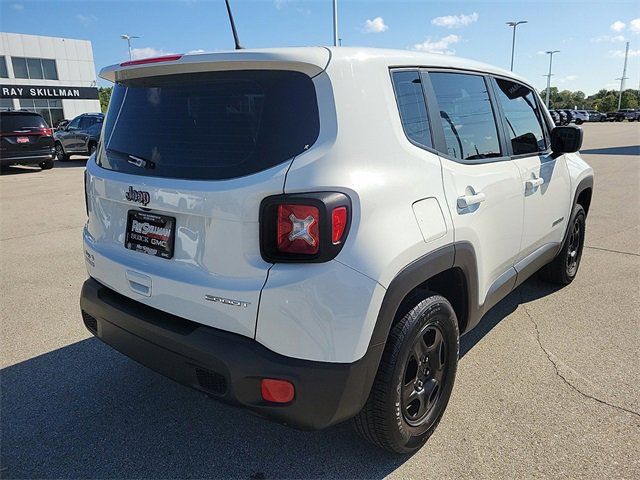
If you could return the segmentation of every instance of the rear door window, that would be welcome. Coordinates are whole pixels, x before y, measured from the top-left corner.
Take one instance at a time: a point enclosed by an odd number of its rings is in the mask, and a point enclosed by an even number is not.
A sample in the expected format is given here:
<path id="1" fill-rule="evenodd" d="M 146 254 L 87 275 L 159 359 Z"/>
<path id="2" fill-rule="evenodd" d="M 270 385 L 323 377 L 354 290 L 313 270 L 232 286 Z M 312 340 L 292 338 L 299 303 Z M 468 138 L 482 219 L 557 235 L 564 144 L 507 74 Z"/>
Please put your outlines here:
<path id="1" fill-rule="evenodd" d="M 426 105 L 420 75 L 417 70 L 410 70 L 408 71 L 396 71 L 392 73 L 395 94 L 402 124 L 405 134 L 410 140 L 420 145 L 428 147 L 433 147 Z"/>
<path id="2" fill-rule="evenodd" d="M 500 147 L 496 122 L 485 79 L 479 75 L 457 73 L 431 72 L 429 74 L 440 112 L 440 119 L 444 132 L 447 150 L 445 154 L 451 157 L 462 160 L 475 160 L 493 158 L 502 156 Z"/>
<path id="3" fill-rule="evenodd" d="M 527 87 L 519 83 L 504 79 L 496 78 L 497 94 L 504 116 L 506 133 L 511 144 L 513 155 L 536 154 L 546 150 L 547 145 L 541 120 L 541 114 L 533 92 Z"/>
<path id="4" fill-rule="evenodd" d="M 191 179 L 225 179 L 239 177 L 264 170 L 288 160 L 310 148 L 317 139 L 319 132 L 319 116 L 315 88 L 312 80 L 304 73 L 289 71 L 249 70 L 184 74 L 131 80 L 115 84 L 104 132 L 106 150 L 98 160 L 103 168 L 139 175 Z M 132 157 L 144 160 L 132 163 Z"/>

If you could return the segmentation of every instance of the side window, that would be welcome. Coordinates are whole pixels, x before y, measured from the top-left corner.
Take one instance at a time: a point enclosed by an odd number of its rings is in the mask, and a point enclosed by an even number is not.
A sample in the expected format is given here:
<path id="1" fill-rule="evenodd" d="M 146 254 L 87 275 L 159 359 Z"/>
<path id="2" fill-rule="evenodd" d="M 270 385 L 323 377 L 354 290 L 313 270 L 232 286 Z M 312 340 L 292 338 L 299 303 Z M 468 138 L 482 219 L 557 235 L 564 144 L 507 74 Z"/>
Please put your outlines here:
<path id="1" fill-rule="evenodd" d="M 475 160 L 502 156 L 494 114 L 486 84 L 483 76 L 457 73 L 430 72 L 430 76 L 440 112 L 440 118 L 445 136 L 447 151 L 442 153 L 461 160 Z"/>
<path id="2" fill-rule="evenodd" d="M 95 117 L 85 116 L 87 117 L 82 117 L 79 127 L 82 131 L 92 126 L 95 122 Z"/>
<path id="3" fill-rule="evenodd" d="M 508 80 L 496 78 L 498 100 L 502 107 L 506 123 L 505 127 L 512 146 L 513 155 L 534 154 L 546 150 L 546 142 L 541 120 L 541 113 L 538 108 L 534 94 L 529 88 L 521 84 Z"/>
<path id="4" fill-rule="evenodd" d="M 407 137 L 422 146 L 433 147 L 424 94 L 423 93 L 421 79 L 418 71 L 395 71 L 392 75 L 396 99 L 403 128 Z"/>
<path id="5" fill-rule="evenodd" d="M 82 118 L 83 117 L 77 117 L 71 121 L 68 125 L 68 129 L 73 130 L 78 129 L 79 127 L 80 122 Z"/>

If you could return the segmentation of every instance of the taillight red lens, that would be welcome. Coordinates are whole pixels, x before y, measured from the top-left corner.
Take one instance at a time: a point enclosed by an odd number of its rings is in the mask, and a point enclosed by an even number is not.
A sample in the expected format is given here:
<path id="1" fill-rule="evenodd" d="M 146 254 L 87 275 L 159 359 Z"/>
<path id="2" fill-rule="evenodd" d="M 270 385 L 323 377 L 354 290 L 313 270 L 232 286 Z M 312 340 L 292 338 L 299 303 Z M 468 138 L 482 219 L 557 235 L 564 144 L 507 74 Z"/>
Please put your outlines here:
<path id="1" fill-rule="evenodd" d="M 320 216 L 319 209 L 314 206 L 290 204 L 282 204 L 278 206 L 277 229 L 277 247 L 279 251 L 285 253 L 314 254 L 318 252 L 319 246 L 319 226 Z"/>
<path id="2" fill-rule="evenodd" d="M 53 136 L 53 129 L 51 128 L 41 128 L 40 131 L 41 135 L 46 136 Z"/>
<path id="3" fill-rule="evenodd" d="M 334 245 L 340 243 L 346 227 L 347 223 L 347 209 L 345 206 L 341 206 L 334 209 L 332 213 L 332 242 Z"/>

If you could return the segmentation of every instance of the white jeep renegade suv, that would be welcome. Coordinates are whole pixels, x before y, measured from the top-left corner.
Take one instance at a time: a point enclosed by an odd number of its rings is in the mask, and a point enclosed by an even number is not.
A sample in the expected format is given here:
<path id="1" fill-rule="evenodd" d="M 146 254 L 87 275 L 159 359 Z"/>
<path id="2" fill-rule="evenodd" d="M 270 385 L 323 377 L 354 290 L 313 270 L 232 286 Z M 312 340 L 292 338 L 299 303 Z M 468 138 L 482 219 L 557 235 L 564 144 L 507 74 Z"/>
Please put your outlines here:
<path id="1" fill-rule="evenodd" d="M 105 68 L 100 75 L 115 84 L 98 151 L 86 167 L 87 222 L 83 236 L 89 278 L 82 288 L 81 306 L 84 323 L 93 334 L 122 353 L 175 380 L 280 422 L 303 429 L 320 429 L 351 418 L 361 435 L 380 446 L 396 452 L 412 452 L 424 444 L 442 417 L 454 384 L 460 336 L 475 327 L 485 312 L 537 270 L 559 284 L 570 284 L 579 267 L 593 183 L 592 169 L 576 154 L 583 137 L 578 127 L 556 127 L 530 84 L 509 72 L 460 58 L 403 51 L 321 47 L 250 50 L 145 59 Z"/>

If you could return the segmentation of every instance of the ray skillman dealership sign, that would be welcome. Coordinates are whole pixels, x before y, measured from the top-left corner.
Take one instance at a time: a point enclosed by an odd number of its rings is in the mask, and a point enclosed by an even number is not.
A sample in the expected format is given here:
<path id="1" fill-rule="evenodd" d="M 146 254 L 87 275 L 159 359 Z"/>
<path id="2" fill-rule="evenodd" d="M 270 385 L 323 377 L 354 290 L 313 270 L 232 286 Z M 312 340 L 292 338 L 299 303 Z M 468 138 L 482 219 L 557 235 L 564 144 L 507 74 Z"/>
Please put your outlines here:
<path id="1" fill-rule="evenodd" d="M 0 85 L 0 98 L 37 99 L 98 99 L 98 92 L 97 88 L 91 87 L 57 86 L 19 85 Z"/>

